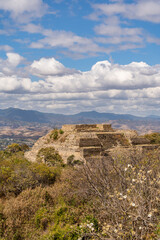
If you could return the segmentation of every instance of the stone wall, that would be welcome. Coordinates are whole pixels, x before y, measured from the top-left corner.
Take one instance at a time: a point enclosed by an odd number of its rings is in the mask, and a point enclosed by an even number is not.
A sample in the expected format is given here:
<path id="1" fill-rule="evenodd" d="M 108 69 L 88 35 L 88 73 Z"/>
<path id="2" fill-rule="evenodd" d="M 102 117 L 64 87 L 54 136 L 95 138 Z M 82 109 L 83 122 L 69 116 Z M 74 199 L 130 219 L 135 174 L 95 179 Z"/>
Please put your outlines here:
<path id="1" fill-rule="evenodd" d="M 75 129 L 75 125 L 71 125 L 67 124 L 62 126 L 62 130 L 65 132 L 73 132 Z"/>
<path id="2" fill-rule="evenodd" d="M 149 140 L 145 138 L 139 137 L 135 137 L 137 138 L 132 138 L 132 140 L 131 140 L 133 145 L 137 145 L 146 144 L 150 144 L 150 140 Z"/>
<path id="3" fill-rule="evenodd" d="M 96 158 L 101 156 L 102 149 L 100 148 L 102 147 L 91 147 L 89 148 L 84 148 L 82 151 L 82 152 L 84 159 L 91 158 L 95 158 L 96 156 Z"/>
<path id="4" fill-rule="evenodd" d="M 79 147 L 94 147 L 92 146 L 96 147 L 100 147 L 101 145 L 101 143 L 99 139 L 97 138 L 81 138 L 79 141 Z"/>
<path id="5" fill-rule="evenodd" d="M 103 146 L 103 148 L 107 150 L 108 149 L 118 145 L 129 147 L 130 146 L 129 142 L 124 135 L 125 134 L 119 133 L 113 132 L 115 133 L 97 133 L 97 137 L 98 137 L 100 141 Z"/>

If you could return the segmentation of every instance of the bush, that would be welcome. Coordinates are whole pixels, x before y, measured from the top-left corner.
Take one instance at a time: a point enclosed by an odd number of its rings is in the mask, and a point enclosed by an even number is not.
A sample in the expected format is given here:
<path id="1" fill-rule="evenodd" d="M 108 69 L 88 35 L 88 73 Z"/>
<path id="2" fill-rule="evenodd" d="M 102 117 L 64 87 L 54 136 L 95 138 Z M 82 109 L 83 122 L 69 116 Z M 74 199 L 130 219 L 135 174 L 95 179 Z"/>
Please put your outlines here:
<path id="1" fill-rule="evenodd" d="M 55 129 L 51 132 L 50 137 L 50 139 L 57 140 L 58 138 L 58 131 L 59 130 Z"/>
<path id="2" fill-rule="evenodd" d="M 34 188 L 39 185 L 41 184 L 44 186 L 51 184 L 53 184 L 58 176 L 59 176 L 61 171 L 60 167 L 50 167 L 43 163 L 39 164 L 30 162 L 24 158 L 24 156 L 23 152 L 11 153 L 9 153 L 5 151 L 1 151 L 0 154 L 0 197 L 14 194 L 17 195 L 21 193 L 24 190 L 28 188 Z"/>
<path id="3" fill-rule="evenodd" d="M 20 144 L 22 145 L 15 143 L 12 144 L 7 146 L 6 151 L 6 152 L 15 153 L 22 151 L 24 152 L 29 150 L 29 146 L 26 144 Z"/>
<path id="4" fill-rule="evenodd" d="M 37 228 L 42 228 L 40 229 L 46 230 L 47 227 L 50 221 L 51 221 L 48 209 L 45 207 L 43 207 L 39 209 L 38 210 L 35 214 L 35 223 Z"/>
<path id="5" fill-rule="evenodd" d="M 48 147 L 40 149 L 37 155 L 37 161 L 39 162 L 43 162 L 47 164 L 49 166 L 62 165 L 63 163 L 62 157 L 59 154 L 53 147 Z"/>
<path id="6" fill-rule="evenodd" d="M 14 153 L 21 151 L 21 146 L 19 144 L 15 143 L 14 143 L 10 145 L 9 145 L 6 150 L 9 152 Z"/>
<path id="7" fill-rule="evenodd" d="M 0 239 L 24 239 L 28 240 L 32 239 L 43 240 L 55 239 L 64 240 L 90 239 L 141 240 L 158 240 L 160 236 L 159 213 L 160 204 L 159 195 L 159 185 L 160 159 L 158 151 L 145 153 L 135 149 L 121 149 L 117 147 L 112 151 L 112 158 L 108 156 L 101 159 L 94 160 L 76 168 L 71 165 L 66 165 L 63 169 L 60 167 L 49 167 L 44 164 L 30 163 L 24 159 L 22 151 L 13 154 L 4 152 L 0 152 L 0 164 L 4 173 L 0 175 L 3 185 L 3 191 L 7 192 L 13 181 L 13 189 L 17 189 L 17 186 L 22 186 L 22 192 L 16 197 L 5 195 L 5 200 L 0 200 Z M 23 190 L 27 185 L 25 178 L 34 180 L 30 189 Z M 9 179 L 13 179 L 9 183 Z M 41 184 L 37 188 L 37 184 Z M 57 181 L 53 184 L 56 178 Z"/>
<path id="8" fill-rule="evenodd" d="M 74 155 L 70 155 L 67 159 L 67 165 L 73 166 L 76 165 L 82 165 L 83 163 L 83 162 L 79 160 L 75 160 L 75 156 Z"/>
<path id="9" fill-rule="evenodd" d="M 112 158 L 100 161 L 95 161 L 91 164 L 84 165 L 84 171 L 89 185 L 93 192 L 92 194 L 98 198 L 100 202 L 97 205 L 100 213 L 99 217 L 102 228 L 102 236 L 107 238 L 120 239 L 157 239 L 156 231 L 159 220 L 159 209 L 160 205 L 159 196 L 160 182 L 156 180 L 159 179 L 160 166 L 159 161 L 159 152 L 149 152 L 144 154 L 139 151 L 134 149 L 124 151 L 126 152 L 119 156 L 119 152 L 116 148 L 112 154 Z"/>
<path id="10" fill-rule="evenodd" d="M 152 134 L 147 134 L 143 136 L 148 139 L 149 141 L 150 139 L 150 143 L 153 144 L 160 144 L 160 133 L 150 133 Z"/>
<path id="11" fill-rule="evenodd" d="M 5 201 L 5 203 L 3 207 L 3 212 L 5 219 L 5 228 L 2 234 L 5 240 L 9 239 L 13 239 L 14 237 L 20 235 L 18 236 L 22 239 L 28 239 L 28 240 L 32 239 L 33 234 L 37 235 L 36 240 L 40 239 L 41 232 L 41 228 L 43 230 L 47 224 L 45 224 L 45 216 L 49 215 L 46 208 L 46 212 L 45 209 L 44 205 L 48 206 L 46 203 L 45 194 L 46 196 L 46 191 L 43 187 L 38 187 L 32 190 L 30 189 L 24 190 L 17 198 L 13 198 L 13 197 Z M 39 233 L 35 231 L 39 230 Z"/>
<path id="12" fill-rule="evenodd" d="M 63 134 L 64 132 L 61 128 L 59 131 L 60 134 Z"/>

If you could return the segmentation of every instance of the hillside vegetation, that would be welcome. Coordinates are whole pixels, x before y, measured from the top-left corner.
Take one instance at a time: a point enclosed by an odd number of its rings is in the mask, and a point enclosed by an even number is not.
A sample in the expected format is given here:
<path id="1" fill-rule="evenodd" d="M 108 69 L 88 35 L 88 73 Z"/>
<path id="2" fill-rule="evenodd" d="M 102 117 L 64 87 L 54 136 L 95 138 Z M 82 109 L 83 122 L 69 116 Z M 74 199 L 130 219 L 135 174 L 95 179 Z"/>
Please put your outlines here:
<path id="1" fill-rule="evenodd" d="M 156 133 L 146 134 L 143 136 L 149 140 L 151 144 L 160 144 L 160 133 L 154 132 Z"/>
<path id="2" fill-rule="evenodd" d="M 42 149 L 39 153 L 39 163 L 32 163 L 27 161 L 24 157 L 24 152 L 28 147 L 14 144 L 10 146 L 4 151 L 0 151 L 0 240 L 61 240 L 110 239 L 139 240 L 160 239 L 160 201 L 159 197 L 160 193 L 160 159 L 158 151 L 143 154 L 139 151 L 134 149 L 130 150 L 120 150 L 117 146 L 113 152 L 113 158 L 99 160 L 95 160 L 84 165 L 74 164 L 64 164 L 60 156 L 52 148 Z"/>

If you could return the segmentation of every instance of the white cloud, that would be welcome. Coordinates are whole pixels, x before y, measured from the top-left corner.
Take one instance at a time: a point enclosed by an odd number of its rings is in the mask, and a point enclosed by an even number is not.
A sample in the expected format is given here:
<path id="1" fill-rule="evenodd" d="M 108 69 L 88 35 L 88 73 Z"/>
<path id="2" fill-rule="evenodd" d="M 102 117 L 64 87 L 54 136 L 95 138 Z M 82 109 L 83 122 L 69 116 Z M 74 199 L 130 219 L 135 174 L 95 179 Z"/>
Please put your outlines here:
<path id="1" fill-rule="evenodd" d="M 0 50 L 6 51 L 6 52 L 14 50 L 13 49 L 11 46 L 7 45 L 0 45 Z"/>
<path id="2" fill-rule="evenodd" d="M 144 38 L 143 29 L 139 28 L 130 27 L 130 26 L 125 27 L 126 23 L 127 22 L 121 21 L 121 19 L 117 16 L 112 14 L 107 16 L 107 18 L 103 19 L 102 23 L 96 25 L 94 28 L 96 35 L 100 35 L 100 38 L 99 36 L 95 38 L 95 42 L 96 41 L 103 44 L 107 44 L 112 47 L 111 52 L 113 51 L 120 50 L 124 50 L 142 48 L 144 47 Z M 110 4 L 113 5 L 115 4 Z M 119 47 L 114 47 L 117 46 Z"/>
<path id="3" fill-rule="evenodd" d="M 20 28 L 22 29 L 20 30 L 25 31 L 29 33 L 39 33 L 43 34 L 43 30 L 44 31 L 42 27 L 40 25 L 32 24 L 34 23 L 30 23 L 26 25 L 24 25 Z"/>
<path id="4" fill-rule="evenodd" d="M 141 35 L 142 33 L 141 29 L 137 28 L 122 28 L 117 24 L 118 25 L 108 24 L 103 24 L 99 25 L 95 27 L 95 31 L 96 33 L 101 35 L 116 36 L 125 36 L 132 37 L 137 35 Z"/>
<path id="5" fill-rule="evenodd" d="M 35 42 L 32 42 L 30 45 L 31 48 L 35 48 L 39 49 L 44 48 L 61 48 L 61 52 L 63 52 L 62 49 L 67 49 L 68 51 L 68 56 L 70 53 L 83 54 L 89 53 L 90 55 L 98 53 L 108 53 L 108 49 L 104 47 L 100 47 L 94 40 L 87 38 L 79 36 L 71 32 L 56 30 L 54 31 L 50 29 L 45 29 L 39 25 L 32 24 L 28 24 L 21 27 L 21 30 L 30 33 L 38 33 L 45 37 L 43 38 L 42 38 Z"/>
<path id="6" fill-rule="evenodd" d="M 160 45 L 160 38 L 152 37 L 153 36 L 149 36 L 148 35 L 147 40 L 149 43 L 154 43 L 158 45 Z"/>
<path id="7" fill-rule="evenodd" d="M 103 44 L 107 44 L 112 47 L 111 51 L 115 51 L 118 49 L 123 51 L 124 50 L 143 48 L 145 47 L 146 42 L 155 44 L 159 45 L 160 41 L 159 39 L 149 35 L 145 29 L 139 28 L 137 23 L 135 28 L 134 25 L 135 24 L 132 20 L 148 21 L 154 23 L 160 23 L 160 0 L 139 0 L 129 3 L 125 3 L 125 1 L 110 1 L 110 3 L 96 4 L 92 4 L 93 9 L 94 9 L 93 13 L 88 16 L 89 19 L 101 22 L 94 27 L 95 33 L 100 36 L 95 38 L 96 41 Z M 118 46 L 118 48 L 113 46 L 116 45 Z"/>
<path id="8" fill-rule="evenodd" d="M 2 73 L 11 75 L 15 73 L 16 71 L 17 73 L 17 69 L 16 68 L 24 59 L 23 57 L 16 53 L 11 52 L 7 52 L 9 53 L 6 53 L 7 58 L 6 60 L 0 59 L 0 70 Z"/>
<path id="9" fill-rule="evenodd" d="M 58 75 L 63 75 L 72 74 L 77 71 L 69 69 L 65 67 L 64 66 L 64 65 L 57 61 L 53 58 L 47 58 L 49 59 L 43 58 L 42 58 L 38 61 L 34 61 L 31 65 L 30 70 L 32 74 L 41 77 Z"/>
<path id="10" fill-rule="evenodd" d="M 108 16 L 119 15 L 119 14 L 123 17 L 128 19 L 132 19 L 146 21 L 157 23 L 160 23 L 160 4 L 159 0 L 139 0 L 134 3 L 119 3 L 101 4 L 94 4 L 93 6 L 96 11 L 97 16 L 104 15 Z"/>
<path id="11" fill-rule="evenodd" d="M 30 46 L 32 48 L 58 48 L 67 49 L 71 52 L 82 53 L 89 53 L 108 52 L 106 51 L 108 50 L 103 47 L 101 47 L 97 44 L 91 39 L 79 36 L 71 32 L 63 31 L 53 31 L 49 29 L 45 29 L 38 27 L 40 26 L 35 26 L 32 24 L 23 28 L 23 30 L 34 33 L 40 33 L 45 37 L 35 42 L 32 42 Z"/>
<path id="12" fill-rule="evenodd" d="M 34 61 L 29 67 L 25 68 L 31 71 L 32 75 L 39 76 L 41 79 L 32 82 L 30 78 L 24 77 L 15 74 L 9 74 L 6 72 L 0 73 L 0 97 L 5 94 L 5 101 L 7 102 L 9 98 L 20 107 L 24 107 L 31 103 L 32 108 L 46 111 L 46 109 L 65 113 L 92 110 L 102 111 L 125 112 L 137 114 L 146 113 L 148 112 L 147 108 L 157 110 L 159 109 L 160 83 L 160 65 L 151 66 L 143 62 L 135 62 L 125 65 L 113 64 L 108 61 L 97 62 L 89 71 L 85 72 L 77 71 L 67 68 L 62 64 L 53 58 L 43 58 L 38 61 Z M 10 55 L 6 61 L 10 62 L 11 71 L 14 57 Z M 20 61 L 17 55 L 16 66 Z"/>
<path id="13" fill-rule="evenodd" d="M 14 67 L 18 66 L 20 63 L 24 58 L 18 54 L 16 53 L 8 53 L 6 54 L 8 58 L 7 60 L 8 64 Z"/>
<path id="14" fill-rule="evenodd" d="M 30 1 L 26 0 L 0 0 L 0 9 L 6 11 L 10 12 L 12 18 L 21 22 L 25 22 L 29 21 L 34 18 L 38 18 L 43 16 L 46 13 L 47 9 L 47 4 L 46 4 L 41 0 L 34 0 Z"/>
<path id="15" fill-rule="evenodd" d="M 31 84 L 31 80 L 26 78 L 27 79 L 23 78 L 23 79 L 13 75 L 11 76 L 6 76 L 0 75 L 0 92 L 9 92 L 14 93 L 18 91 L 22 92 L 27 91 L 29 90 L 30 92 Z"/>

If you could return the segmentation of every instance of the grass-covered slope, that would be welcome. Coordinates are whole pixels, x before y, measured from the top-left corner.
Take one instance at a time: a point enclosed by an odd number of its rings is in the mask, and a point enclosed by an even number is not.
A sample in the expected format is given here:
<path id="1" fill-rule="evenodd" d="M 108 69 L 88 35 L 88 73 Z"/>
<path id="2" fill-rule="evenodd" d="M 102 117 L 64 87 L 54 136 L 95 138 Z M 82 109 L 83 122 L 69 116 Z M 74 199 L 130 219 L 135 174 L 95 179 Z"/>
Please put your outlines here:
<path id="1" fill-rule="evenodd" d="M 61 159 L 55 163 L 53 159 L 47 165 L 43 163 L 32 163 L 27 161 L 24 157 L 24 150 L 22 146 L 13 145 L 4 151 L 0 151 L 0 240 L 31 240 L 54 240 L 111 239 L 140 240 L 159 239 L 160 235 L 160 201 L 159 197 L 160 191 L 160 174 L 159 151 L 145 154 L 135 150 L 126 151 L 127 149 L 120 152 L 118 146 L 112 154 L 113 158 L 104 159 L 83 165 L 64 165 Z M 48 159 L 51 160 L 51 152 L 49 151 Z"/>

